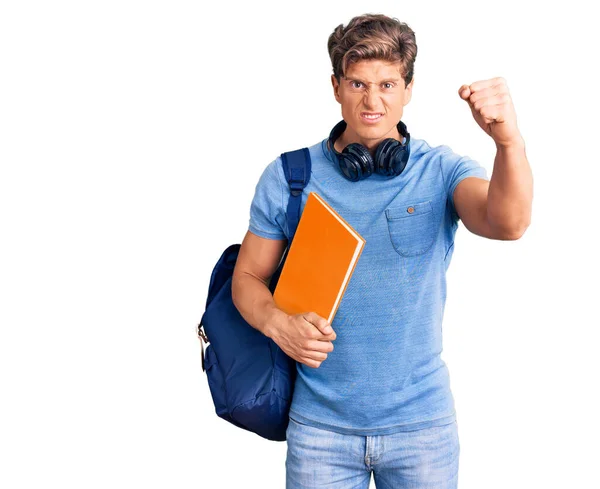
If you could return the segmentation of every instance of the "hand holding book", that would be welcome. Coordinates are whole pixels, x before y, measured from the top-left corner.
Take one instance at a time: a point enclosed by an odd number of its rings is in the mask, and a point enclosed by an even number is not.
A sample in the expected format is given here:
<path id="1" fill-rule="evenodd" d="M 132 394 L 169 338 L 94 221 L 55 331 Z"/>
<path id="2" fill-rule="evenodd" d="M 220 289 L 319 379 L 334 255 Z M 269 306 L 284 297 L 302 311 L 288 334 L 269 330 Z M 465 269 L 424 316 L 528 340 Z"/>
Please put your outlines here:
<path id="1" fill-rule="evenodd" d="M 318 368 L 328 355 L 334 349 L 332 341 L 336 339 L 336 335 L 326 319 L 313 312 L 309 312 L 292 315 L 287 315 L 279 322 L 274 324 L 270 330 L 270 337 L 289 357 L 312 368 Z"/>

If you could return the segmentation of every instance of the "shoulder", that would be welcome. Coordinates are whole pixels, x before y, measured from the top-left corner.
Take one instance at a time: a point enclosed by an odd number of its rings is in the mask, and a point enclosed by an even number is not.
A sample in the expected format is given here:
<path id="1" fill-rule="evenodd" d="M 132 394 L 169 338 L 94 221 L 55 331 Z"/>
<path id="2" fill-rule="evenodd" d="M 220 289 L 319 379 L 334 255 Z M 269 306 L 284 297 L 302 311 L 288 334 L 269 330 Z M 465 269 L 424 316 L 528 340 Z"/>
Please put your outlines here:
<path id="1" fill-rule="evenodd" d="M 416 139 L 414 150 L 416 156 L 427 157 L 428 159 L 444 155 L 453 154 L 453 150 L 447 145 L 443 144 L 435 145 L 431 144 L 424 139 Z M 412 146 L 412 140 L 411 143 Z"/>
<path id="2" fill-rule="evenodd" d="M 435 173 L 440 171 L 441 161 L 447 158 L 453 151 L 446 145 L 433 145 L 425 139 L 411 137 L 409 158 L 406 171 L 410 171 L 413 174 L 422 174 L 430 176 Z"/>
<path id="3" fill-rule="evenodd" d="M 282 161 L 281 156 L 277 156 L 277 157 L 266 165 L 262 170 L 259 181 L 259 185 L 273 187 L 280 187 L 281 185 L 282 179 L 284 179 L 284 174 L 282 166 Z"/>
<path id="4" fill-rule="evenodd" d="M 428 167 L 433 167 L 440 171 L 445 179 L 451 179 L 460 174 L 469 171 L 473 171 L 479 174 L 485 174 L 485 168 L 470 156 L 457 153 L 448 145 L 444 144 L 433 146 L 425 141 L 422 141 L 420 152 L 424 160 L 429 163 Z"/>

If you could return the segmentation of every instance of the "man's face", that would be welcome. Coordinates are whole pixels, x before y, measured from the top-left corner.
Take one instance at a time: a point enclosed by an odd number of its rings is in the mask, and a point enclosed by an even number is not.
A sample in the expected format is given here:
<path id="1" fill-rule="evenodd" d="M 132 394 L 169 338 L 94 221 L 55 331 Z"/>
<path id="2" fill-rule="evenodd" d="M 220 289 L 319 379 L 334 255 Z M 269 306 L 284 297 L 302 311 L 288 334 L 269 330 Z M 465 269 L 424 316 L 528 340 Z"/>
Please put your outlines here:
<path id="1" fill-rule="evenodd" d="M 336 100 L 341 104 L 342 116 L 348 125 L 342 137 L 344 146 L 352 142 L 359 142 L 371 150 L 375 147 L 384 139 L 390 137 L 402 140 L 396 127 L 402 116 L 404 107 L 411 99 L 414 78 L 406 88 L 402 75 L 400 62 L 391 62 L 379 60 L 362 60 L 350 65 L 345 76 L 341 76 L 339 85 L 333 74 L 332 81 Z M 374 118 L 369 118 L 368 114 L 379 114 Z"/>

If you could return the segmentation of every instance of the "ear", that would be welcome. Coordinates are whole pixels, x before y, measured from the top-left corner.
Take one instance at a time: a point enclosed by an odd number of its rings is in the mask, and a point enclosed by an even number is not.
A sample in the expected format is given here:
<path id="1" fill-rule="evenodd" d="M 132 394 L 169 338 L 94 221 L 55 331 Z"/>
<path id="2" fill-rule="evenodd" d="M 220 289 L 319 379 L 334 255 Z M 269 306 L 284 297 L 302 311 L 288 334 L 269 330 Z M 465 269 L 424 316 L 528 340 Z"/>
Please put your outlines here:
<path id="1" fill-rule="evenodd" d="M 404 106 L 406 106 L 410 101 L 412 97 L 412 90 L 414 83 L 415 78 L 414 75 L 411 81 L 405 89 L 405 99 Z"/>
<path id="2" fill-rule="evenodd" d="M 337 102 L 341 104 L 341 102 L 339 94 L 339 84 L 334 74 L 331 75 L 331 80 L 333 87 L 334 91 L 334 95 L 337 101 Z"/>

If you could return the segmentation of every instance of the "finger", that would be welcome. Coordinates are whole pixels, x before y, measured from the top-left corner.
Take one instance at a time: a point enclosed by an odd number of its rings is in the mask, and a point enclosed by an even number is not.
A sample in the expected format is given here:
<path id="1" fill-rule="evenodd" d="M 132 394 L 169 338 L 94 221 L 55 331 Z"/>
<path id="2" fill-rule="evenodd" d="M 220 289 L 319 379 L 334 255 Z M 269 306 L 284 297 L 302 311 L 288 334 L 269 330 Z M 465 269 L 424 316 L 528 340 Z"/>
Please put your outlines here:
<path id="1" fill-rule="evenodd" d="M 498 96 L 500 92 L 497 87 L 491 87 L 476 91 L 472 91 L 469 97 L 470 102 L 474 104 L 474 103 L 478 101 L 486 98 L 490 98 Z"/>
<path id="2" fill-rule="evenodd" d="M 472 106 L 475 110 L 480 111 L 485 107 L 498 105 L 502 105 L 504 101 L 502 94 L 493 96 L 481 98 L 474 102 L 472 102 Z"/>
<path id="3" fill-rule="evenodd" d="M 485 123 L 500 122 L 504 122 L 504 118 L 502 114 L 503 113 L 502 109 L 502 105 L 489 105 L 491 106 L 486 106 L 481 109 L 480 113 Z"/>
<path id="4" fill-rule="evenodd" d="M 327 353 L 314 351 L 313 351 L 305 353 L 304 358 L 308 360 L 309 360 L 321 362 L 326 360 L 327 358 Z"/>
<path id="5" fill-rule="evenodd" d="M 299 356 L 299 361 L 304 364 L 308 365 L 312 367 L 317 368 L 322 361 L 326 360 L 326 358 L 319 357 L 317 358 L 313 358 L 313 356 L 305 353 Z"/>
<path id="6" fill-rule="evenodd" d="M 331 341 L 311 340 L 308 344 L 308 349 L 314 351 L 328 353 L 334 350 L 333 344 Z"/>
<path id="7" fill-rule="evenodd" d="M 502 77 L 497 77 L 489 79 L 473 82 L 469 87 L 472 92 L 478 91 L 487 88 L 489 88 L 501 85 L 506 85 L 506 80 Z"/>
<path id="8" fill-rule="evenodd" d="M 316 362 L 312 360 L 306 359 L 308 360 L 300 362 L 310 367 L 313 368 L 319 368 L 321 364 L 321 362 Z"/>

